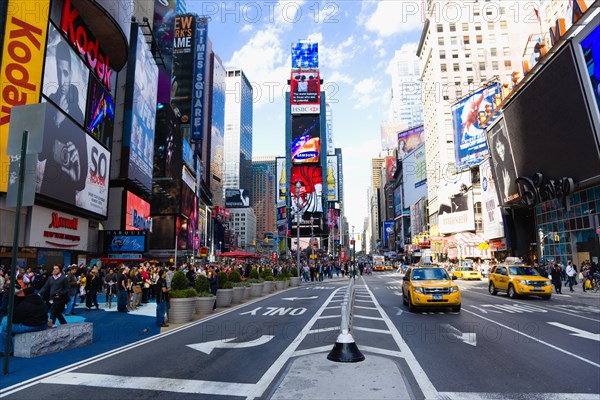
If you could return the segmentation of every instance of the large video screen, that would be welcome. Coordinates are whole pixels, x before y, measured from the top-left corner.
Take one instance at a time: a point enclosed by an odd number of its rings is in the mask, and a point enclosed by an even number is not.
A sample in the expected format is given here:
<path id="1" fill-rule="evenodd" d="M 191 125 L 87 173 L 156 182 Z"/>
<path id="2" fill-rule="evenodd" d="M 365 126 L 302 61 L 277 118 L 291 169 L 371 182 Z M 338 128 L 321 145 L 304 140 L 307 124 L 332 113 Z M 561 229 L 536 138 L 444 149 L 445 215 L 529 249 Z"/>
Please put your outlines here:
<path id="1" fill-rule="evenodd" d="M 317 163 L 320 161 L 321 147 L 320 115 L 298 115 L 292 117 L 292 135 L 291 133 L 292 143 L 291 156 L 293 164 L 308 163 Z"/>
<path id="2" fill-rule="evenodd" d="M 155 128 L 157 97 L 158 69 L 141 29 L 139 26 L 137 31 L 132 31 L 137 33 L 134 60 L 130 59 L 129 62 L 135 62 L 135 78 L 133 92 L 132 107 L 130 111 L 130 148 L 128 177 L 132 180 L 136 180 L 150 190 L 152 186 Z"/>
<path id="3" fill-rule="evenodd" d="M 318 51 L 318 43 L 313 43 L 299 42 L 297 43 L 292 43 L 291 48 L 292 68 L 319 68 Z"/>
<path id="4" fill-rule="evenodd" d="M 424 125 L 420 125 L 413 128 L 399 132 L 397 135 L 397 159 L 400 161 L 406 157 L 420 145 L 424 142 Z"/>
<path id="5" fill-rule="evenodd" d="M 141 253 L 145 251 L 146 245 L 146 231 L 114 231 L 104 230 L 104 236 L 105 252 L 134 252 Z"/>
<path id="6" fill-rule="evenodd" d="M 600 24 L 581 42 L 581 48 L 583 51 L 586 65 L 587 75 L 591 84 L 596 104 L 596 107 L 600 109 Z"/>
<path id="7" fill-rule="evenodd" d="M 101 143 L 109 149 L 111 148 L 111 142 L 114 128 L 115 106 L 113 99 L 108 90 L 102 85 L 98 79 L 92 76 L 89 87 L 88 98 L 88 106 L 85 125 L 87 131 Z"/>
<path id="8" fill-rule="evenodd" d="M 486 106 L 491 110 L 494 103 L 494 98 L 496 94 L 500 94 L 500 83 L 495 83 L 487 87 L 478 90 L 456 103 L 452 107 L 452 118 L 453 122 L 456 164 L 460 168 L 479 164 L 489 154 L 486 142 L 485 130 L 480 124 L 485 115 Z"/>
<path id="9" fill-rule="evenodd" d="M 151 224 L 150 213 L 150 204 L 131 192 L 127 191 L 126 198 L 126 213 L 125 230 L 149 230 Z"/>
<path id="10" fill-rule="evenodd" d="M 438 215 L 439 221 L 439 232 L 445 234 L 466 231 L 475 230 L 475 221 L 473 203 L 473 194 L 471 180 L 471 172 L 468 170 L 456 175 L 447 177 L 439 182 L 439 190 L 440 190 Z"/>
<path id="11" fill-rule="evenodd" d="M 293 105 L 297 105 L 320 104 L 320 73 L 316 70 L 309 70 L 305 71 L 293 71 L 291 75 L 290 87 L 290 103 Z"/>
<path id="12" fill-rule="evenodd" d="M 47 103 L 42 151 L 38 156 L 36 183 L 36 193 L 46 196 L 103 216 L 107 216 L 107 210 L 110 158 L 110 152 L 85 132 L 51 103 Z M 62 119 L 60 127 L 55 124 L 58 119 Z"/>
<path id="13" fill-rule="evenodd" d="M 276 174 L 277 190 L 276 204 L 278 208 L 285 207 L 287 198 L 287 193 L 286 164 L 286 159 L 283 157 L 277 157 L 276 160 Z"/>
<path id="14" fill-rule="evenodd" d="M 308 212 L 312 213 L 317 212 L 323 213 L 322 188 L 323 190 L 322 168 L 315 166 L 292 166 L 291 190 L 292 196 L 291 203 L 293 212 L 297 211 L 299 205 L 301 212 Z M 302 183 L 298 192 L 296 188 L 296 182 Z"/>
<path id="15" fill-rule="evenodd" d="M 87 97 L 88 93 L 89 71 L 83 61 L 75 52 L 67 41 L 52 24 L 49 23 L 48 38 L 44 71 L 42 93 L 65 113 L 55 115 L 56 125 L 60 127 L 67 115 L 80 125 L 84 127 L 84 114 L 86 110 Z"/>
<path id="16" fill-rule="evenodd" d="M 492 171 L 496 185 L 495 185 L 498 195 L 499 201 L 501 205 L 506 205 L 517 202 L 520 198 L 520 192 L 516 181 L 517 175 L 504 118 L 502 116 L 496 123 L 489 128 L 487 133 L 492 163 Z"/>
<path id="17" fill-rule="evenodd" d="M 225 189 L 225 207 L 230 208 L 245 208 L 250 207 L 250 197 L 246 190 L 247 189 Z"/>

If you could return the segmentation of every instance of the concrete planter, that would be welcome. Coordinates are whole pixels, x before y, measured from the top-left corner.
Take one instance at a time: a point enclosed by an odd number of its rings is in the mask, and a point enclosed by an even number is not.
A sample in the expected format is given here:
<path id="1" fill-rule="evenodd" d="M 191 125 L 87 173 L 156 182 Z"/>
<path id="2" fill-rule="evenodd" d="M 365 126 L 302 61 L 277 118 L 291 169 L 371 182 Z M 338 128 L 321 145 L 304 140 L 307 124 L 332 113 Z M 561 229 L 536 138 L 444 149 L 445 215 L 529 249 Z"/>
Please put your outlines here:
<path id="1" fill-rule="evenodd" d="M 252 287 L 250 286 L 245 286 L 244 289 L 243 300 L 248 300 L 250 298 L 252 290 Z"/>
<path id="2" fill-rule="evenodd" d="M 219 289 L 217 290 L 216 301 L 216 306 L 219 307 L 226 307 L 230 306 L 232 302 L 233 290 L 234 289 Z"/>
<path id="3" fill-rule="evenodd" d="M 286 281 L 280 280 L 276 281 L 274 281 L 275 283 L 276 290 L 283 290 L 287 285 Z"/>
<path id="4" fill-rule="evenodd" d="M 169 323 L 183 323 L 191 321 L 196 305 L 196 296 L 191 298 L 170 298 L 170 306 L 168 312 L 168 317 Z"/>
<path id="5" fill-rule="evenodd" d="M 301 279 L 300 277 L 292 277 L 290 280 L 290 285 L 291 287 L 295 287 L 299 286 Z"/>
<path id="6" fill-rule="evenodd" d="M 214 304 L 215 304 L 215 296 L 210 296 L 212 297 L 197 297 L 196 300 L 195 313 L 198 314 L 208 314 L 212 313 Z"/>
<path id="7" fill-rule="evenodd" d="M 274 285 L 274 281 L 264 281 L 263 284 L 263 289 L 262 294 L 265 295 L 271 293 L 273 290 Z"/>
<path id="8" fill-rule="evenodd" d="M 262 294 L 264 283 L 252 283 L 251 290 L 251 296 L 254 297 L 260 297 Z"/>
<path id="9" fill-rule="evenodd" d="M 287 279 L 283 282 L 285 282 L 284 288 L 289 288 L 291 284 L 291 280 L 289 279 Z"/>
<path id="10" fill-rule="evenodd" d="M 241 303 L 245 292 L 245 287 L 234 287 L 233 289 L 232 300 L 232 304 L 236 304 Z"/>

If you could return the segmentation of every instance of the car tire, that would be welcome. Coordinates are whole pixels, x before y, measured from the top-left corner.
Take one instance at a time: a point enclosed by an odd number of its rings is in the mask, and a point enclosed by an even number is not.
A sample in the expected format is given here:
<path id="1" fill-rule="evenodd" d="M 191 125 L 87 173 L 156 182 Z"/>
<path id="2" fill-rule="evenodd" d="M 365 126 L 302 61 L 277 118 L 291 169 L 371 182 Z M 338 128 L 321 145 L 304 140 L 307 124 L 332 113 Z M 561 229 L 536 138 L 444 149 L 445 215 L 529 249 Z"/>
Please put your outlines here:
<path id="1" fill-rule="evenodd" d="M 409 312 L 413 313 L 416 312 L 416 307 L 413 305 L 411 297 L 409 295 L 408 300 L 408 308 Z"/>
<path id="2" fill-rule="evenodd" d="M 508 297 L 512 299 L 516 299 L 517 298 L 517 294 L 515 290 L 513 285 L 511 284 L 509 284 L 507 292 Z"/>
<path id="3" fill-rule="evenodd" d="M 456 306 L 452 307 L 452 311 L 455 312 L 460 312 L 461 310 L 461 305 Z"/>
<path id="4" fill-rule="evenodd" d="M 490 282 L 489 285 L 488 290 L 491 295 L 497 295 L 498 291 L 497 291 L 493 282 Z"/>
<path id="5" fill-rule="evenodd" d="M 404 294 L 404 292 L 402 297 L 403 299 L 403 304 L 406 305 L 408 304 L 407 299 L 407 298 Z"/>

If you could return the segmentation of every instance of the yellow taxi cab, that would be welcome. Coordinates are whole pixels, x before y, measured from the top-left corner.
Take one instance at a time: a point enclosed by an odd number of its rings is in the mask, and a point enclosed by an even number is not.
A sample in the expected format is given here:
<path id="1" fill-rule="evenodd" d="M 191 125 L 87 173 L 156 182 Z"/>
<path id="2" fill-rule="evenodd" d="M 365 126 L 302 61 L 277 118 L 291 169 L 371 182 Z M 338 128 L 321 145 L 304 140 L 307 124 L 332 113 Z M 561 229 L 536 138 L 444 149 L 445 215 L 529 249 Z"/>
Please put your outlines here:
<path id="1" fill-rule="evenodd" d="M 464 280 L 469 280 L 473 279 L 477 280 L 481 280 L 482 278 L 481 272 L 476 270 L 472 267 L 457 267 L 452 273 L 452 275 Z"/>
<path id="2" fill-rule="evenodd" d="M 387 263 L 384 267 L 385 270 L 394 270 L 394 267 L 392 265 L 388 264 Z"/>
<path id="3" fill-rule="evenodd" d="M 458 279 L 453 276 L 451 277 L 445 269 L 440 267 L 410 267 L 403 278 L 402 291 L 404 304 L 407 304 L 410 312 L 414 312 L 418 308 L 451 307 L 453 312 L 459 312 L 461 308 L 461 296 L 459 287 L 452 281 Z"/>
<path id="4" fill-rule="evenodd" d="M 546 300 L 551 299 L 552 287 L 550 279 L 543 277 L 533 267 L 522 264 L 498 264 L 490 271 L 488 289 L 490 294 L 495 295 L 500 291 L 507 293 L 508 297 L 513 298 L 532 295 L 539 296 Z"/>

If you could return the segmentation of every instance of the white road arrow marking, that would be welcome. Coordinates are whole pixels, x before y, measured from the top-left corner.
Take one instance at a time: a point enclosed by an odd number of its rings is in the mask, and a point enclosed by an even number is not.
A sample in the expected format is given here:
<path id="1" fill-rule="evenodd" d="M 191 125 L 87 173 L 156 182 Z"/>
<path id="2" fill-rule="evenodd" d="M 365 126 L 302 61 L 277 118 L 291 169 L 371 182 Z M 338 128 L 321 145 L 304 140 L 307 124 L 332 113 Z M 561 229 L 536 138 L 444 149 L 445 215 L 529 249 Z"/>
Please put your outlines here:
<path id="1" fill-rule="evenodd" d="M 467 344 L 474 346 L 476 346 L 476 334 L 475 332 L 469 333 L 464 333 L 459 330 L 451 325 L 447 324 L 443 324 L 442 326 L 445 327 L 448 332 L 451 336 L 453 336 Z"/>
<path id="2" fill-rule="evenodd" d="M 299 300 L 307 300 L 316 299 L 319 297 L 317 296 L 313 296 L 309 297 L 298 297 L 282 298 L 282 300 L 292 301 Z"/>
<path id="3" fill-rule="evenodd" d="M 197 350 L 206 354 L 210 354 L 215 348 L 245 348 L 257 346 L 264 344 L 270 341 L 274 336 L 270 335 L 264 335 L 257 339 L 247 342 L 240 342 L 230 343 L 237 339 L 235 338 L 227 339 L 201 343 L 187 345 L 187 347 Z"/>
<path id="4" fill-rule="evenodd" d="M 397 309 L 396 316 L 401 315 L 403 312 L 403 310 L 399 307 L 394 307 Z"/>
<path id="5" fill-rule="evenodd" d="M 574 332 L 574 333 L 569 334 L 571 335 L 588 339 L 598 341 L 600 341 L 600 334 L 597 334 L 589 332 L 573 327 L 556 322 L 546 322 L 549 324 L 569 331 Z"/>
<path id="6" fill-rule="evenodd" d="M 399 296 L 403 296 L 403 295 L 402 293 L 398 291 L 394 291 L 393 294 Z"/>

